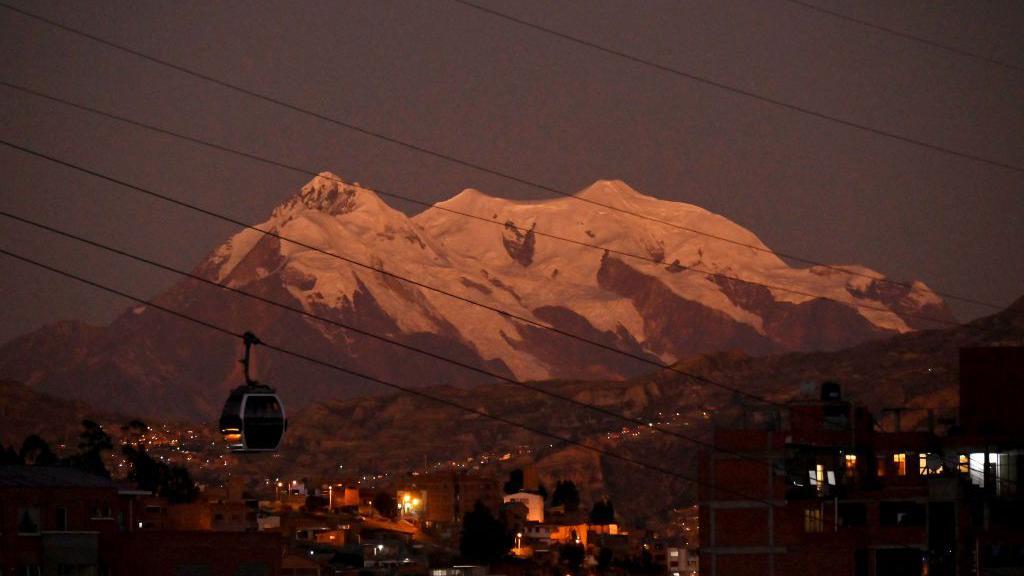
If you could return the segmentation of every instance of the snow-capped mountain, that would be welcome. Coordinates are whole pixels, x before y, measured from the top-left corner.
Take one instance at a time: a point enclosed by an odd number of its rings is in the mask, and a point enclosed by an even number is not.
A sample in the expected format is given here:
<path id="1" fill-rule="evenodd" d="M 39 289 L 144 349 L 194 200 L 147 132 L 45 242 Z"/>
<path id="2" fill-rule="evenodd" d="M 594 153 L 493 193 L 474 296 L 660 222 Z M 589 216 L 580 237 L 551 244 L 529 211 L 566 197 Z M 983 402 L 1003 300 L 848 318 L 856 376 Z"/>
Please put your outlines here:
<path id="1" fill-rule="evenodd" d="M 228 239 L 195 269 L 206 278 L 519 379 L 621 377 L 650 371 L 652 367 L 425 288 L 429 286 L 638 355 L 666 362 L 712 350 L 741 350 L 754 355 L 778 351 L 835 349 L 882 336 L 927 327 L 919 316 L 953 320 L 944 302 L 919 281 L 905 287 L 882 281 L 882 274 L 857 266 L 855 276 L 827 267 L 791 268 L 748 230 L 696 206 L 647 197 L 619 181 L 599 181 L 571 198 L 529 202 L 511 201 L 468 190 L 412 218 L 391 208 L 372 191 L 322 172 L 256 227 L 297 243 L 245 229 Z M 91 400 L 102 399 L 120 410 L 195 418 L 213 416 L 222 395 L 240 379 L 236 361 L 238 343 L 143 306 L 132 308 L 105 329 L 63 323 L 12 341 L 0 349 L 0 377 L 10 377 L 50 391 Z M 407 385 L 483 383 L 485 378 L 408 351 L 187 279 L 160 296 L 159 303 L 238 330 L 253 330 L 267 341 Z M 277 385 L 295 402 L 372 390 L 366 382 L 270 353 L 259 356 L 261 380 Z M 675 226 L 640 219 L 624 212 L 647 215 Z M 419 285 L 404 282 L 380 270 L 415 280 Z"/>

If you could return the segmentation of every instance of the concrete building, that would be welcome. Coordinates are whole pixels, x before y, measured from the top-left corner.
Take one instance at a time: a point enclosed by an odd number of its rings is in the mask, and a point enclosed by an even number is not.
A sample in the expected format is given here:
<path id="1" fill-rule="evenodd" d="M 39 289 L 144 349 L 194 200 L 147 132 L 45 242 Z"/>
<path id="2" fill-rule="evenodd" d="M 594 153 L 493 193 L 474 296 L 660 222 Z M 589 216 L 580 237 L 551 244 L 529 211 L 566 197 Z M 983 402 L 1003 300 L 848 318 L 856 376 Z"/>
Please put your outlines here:
<path id="1" fill-rule="evenodd" d="M 480 501 L 494 513 L 498 511 L 502 502 L 499 482 L 493 477 L 476 475 L 461 471 L 445 471 L 416 476 L 402 492 L 411 495 L 418 492 L 423 496 L 424 508 L 420 517 L 423 521 L 431 524 L 452 525 L 461 523 L 463 516 L 472 510 L 476 502 Z"/>
<path id="2" fill-rule="evenodd" d="M 280 537 L 274 533 L 235 532 L 204 530 L 170 530 L 166 524 L 170 516 L 166 502 L 140 490 L 66 467 L 0 466 L 0 575 L 14 574 L 88 576 L 145 574 L 152 576 L 192 573 L 227 574 L 245 573 L 273 576 L 280 572 Z"/>
<path id="3" fill-rule="evenodd" d="M 97 574 L 111 566 L 119 535 L 133 528 L 138 507 L 132 499 L 141 493 L 107 479 L 90 475 L 71 468 L 24 466 L 0 466 L 0 571 L 4 574 Z"/>
<path id="4" fill-rule="evenodd" d="M 524 505 L 527 510 L 526 520 L 529 522 L 544 523 L 544 498 L 539 494 L 528 492 L 518 492 L 518 493 L 506 495 L 502 498 L 504 503 L 518 502 Z"/>
<path id="5" fill-rule="evenodd" d="M 903 410 L 895 410 L 897 426 L 888 430 L 880 429 L 867 409 L 842 399 L 838 385 L 824 384 L 818 400 L 794 403 L 782 410 L 750 414 L 745 427 L 714 430 L 714 449 L 704 455 L 700 466 L 700 574 L 722 575 L 814 573 L 827 566 L 830 576 L 948 576 L 972 574 L 974 568 L 1024 571 L 1024 508 L 1017 488 L 1024 445 L 1021 411 L 1024 406 L 1024 355 L 1021 348 L 965 349 L 961 355 L 961 423 L 940 434 L 931 417 L 917 419 L 922 424 L 912 431 L 899 424 Z"/>

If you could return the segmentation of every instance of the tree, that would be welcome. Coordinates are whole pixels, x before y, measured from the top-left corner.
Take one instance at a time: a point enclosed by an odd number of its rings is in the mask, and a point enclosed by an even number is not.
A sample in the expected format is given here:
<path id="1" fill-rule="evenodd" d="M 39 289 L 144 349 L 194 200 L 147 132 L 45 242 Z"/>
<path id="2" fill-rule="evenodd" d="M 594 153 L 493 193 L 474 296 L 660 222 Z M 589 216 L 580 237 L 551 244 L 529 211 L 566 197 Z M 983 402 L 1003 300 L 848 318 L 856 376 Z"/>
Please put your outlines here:
<path id="1" fill-rule="evenodd" d="M 143 446 L 136 447 L 129 445 L 122 446 L 122 452 L 131 465 L 127 476 L 128 480 L 135 482 L 141 489 L 146 490 L 165 498 L 173 503 L 185 503 L 194 501 L 198 495 L 198 488 L 187 469 L 180 466 L 172 466 L 166 463 L 156 461 L 148 454 Z"/>
<path id="2" fill-rule="evenodd" d="M 565 511 L 572 512 L 579 510 L 580 498 L 577 487 L 572 480 L 566 480 L 557 482 L 551 500 L 551 506 L 564 506 Z"/>
<path id="3" fill-rule="evenodd" d="M 513 546 L 513 539 L 502 524 L 481 501 L 477 501 L 473 510 L 464 516 L 460 542 L 460 551 L 463 558 L 468 561 L 481 564 L 487 564 L 504 557 Z"/>
<path id="4" fill-rule="evenodd" d="M 136 483 L 141 489 L 151 491 L 155 493 L 159 491 L 163 475 L 160 463 L 153 459 L 141 445 L 137 447 L 127 444 L 122 447 L 122 453 L 131 465 L 127 475 L 128 480 Z"/>
<path id="5" fill-rule="evenodd" d="M 171 466 L 161 463 L 166 472 L 165 476 L 166 480 L 162 482 L 159 494 L 163 497 L 176 504 L 192 502 L 198 497 L 198 488 L 186 468 L 179 466 Z"/>
<path id="6" fill-rule="evenodd" d="M 569 544 L 563 544 L 559 549 L 559 557 L 568 564 L 572 570 L 578 570 L 582 565 L 585 558 L 586 552 L 582 544 L 574 543 Z"/>
<path id="7" fill-rule="evenodd" d="M 141 437 L 150 428 L 138 420 L 133 420 L 121 427 L 129 436 L 128 442 L 122 446 L 122 453 L 131 465 L 127 477 L 141 488 L 165 498 L 173 503 L 185 503 L 194 501 L 198 495 L 198 488 L 187 469 L 180 466 L 174 466 L 155 460 L 149 455 L 141 441 Z"/>
<path id="8" fill-rule="evenodd" d="M 524 482 L 524 474 L 522 469 L 515 469 L 510 472 L 508 481 L 504 485 L 504 492 L 507 494 L 514 494 L 522 491 Z"/>
<path id="9" fill-rule="evenodd" d="M 590 523 L 597 525 L 606 525 L 615 523 L 614 507 L 610 500 L 606 499 L 594 503 L 590 513 Z"/>
<path id="10" fill-rule="evenodd" d="M 32 434 L 24 439 L 19 455 L 20 462 L 28 465 L 49 466 L 58 464 L 58 458 L 52 451 L 46 441 L 36 434 Z"/>
<path id="11" fill-rule="evenodd" d="M 397 502 L 390 492 L 381 491 L 376 494 L 373 499 L 373 506 L 382 516 L 393 519 L 397 516 Z"/>
<path id="12" fill-rule="evenodd" d="M 121 430 L 125 435 L 125 443 L 137 445 L 141 444 L 142 438 L 149 430 L 149 428 L 144 422 L 134 419 L 121 426 Z"/>
<path id="13" fill-rule="evenodd" d="M 9 445 L 0 450 L 0 465 L 19 465 L 24 463 L 17 451 L 14 450 L 13 446 Z"/>
<path id="14" fill-rule="evenodd" d="M 66 459 L 66 463 L 87 473 L 110 478 L 102 457 L 103 452 L 113 449 L 112 440 L 99 424 L 91 420 L 85 419 L 82 423 L 82 431 L 79 436 L 79 453 Z"/>

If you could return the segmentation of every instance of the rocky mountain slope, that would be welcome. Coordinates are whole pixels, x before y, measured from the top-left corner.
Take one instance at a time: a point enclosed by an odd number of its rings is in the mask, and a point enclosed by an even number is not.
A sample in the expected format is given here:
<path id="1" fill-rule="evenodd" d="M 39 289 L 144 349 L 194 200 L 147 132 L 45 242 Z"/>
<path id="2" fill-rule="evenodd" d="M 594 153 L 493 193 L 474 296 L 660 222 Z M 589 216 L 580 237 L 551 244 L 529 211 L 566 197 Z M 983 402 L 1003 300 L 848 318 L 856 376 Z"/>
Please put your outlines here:
<path id="1" fill-rule="evenodd" d="M 663 363 L 727 349 L 754 355 L 786 351 L 830 350 L 927 327 L 918 316 L 952 320 L 946 304 L 919 281 L 903 287 L 880 281 L 881 274 L 857 266 L 860 277 L 821 267 L 792 269 L 749 231 L 700 207 L 646 197 L 620 181 L 600 181 L 570 198 L 530 202 L 505 201 L 470 189 L 412 218 L 387 206 L 374 192 L 323 173 L 274 210 L 260 228 L 320 249 L 314 250 L 247 229 L 231 237 L 195 269 L 207 278 L 519 379 L 584 378 L 616 379 L 642 373 L 651 367 L 373 271 L 388 271 Z M 71 322 L 45 328 L 0 346 L 0 375 L 63 397 L 79 398 L 123 412 L 166 418 L 213 418 L 228 390 L 241 381 L 237 361 L 239 343 L 144 306 L 129 309 L 107 327 L 93 327 Z M 428 358 L 187 279 L 157 297 L 161 304 L 237 331 L 252 330 L 265 340 L 408 385 L 469 385 L 485 379 Z M 290 406 L 299 407 L 316 400 L 378 391 L 369 383 L 273 354 L 258 354 L 260 379 L 278 386 Z M 608 209 L 601 204 L 666 220 L 684 229 L 673 228 Z M 756 247 L 749 248 L 686 231 L 691 228 Z M 607 251 L 552 239 L 544 233 L 605 247 Z M 773 285 L 773 289 L 731 280 L 728 275 Z M 371 267 L 358 267 L 329 256 L 336 253 Z M 474 214 L 492 222 L 464 218 L 450 211 Z"/>
<path id="2" fill-rule="evenodd" d="M 666 476 L 474 414 L 402 393 L 317 402 L 292 414 L 290 428 L 279 454 L 232 457 L 232 472 L 253 477 L 319 477 L 363 479 L 370 485 L 393 486 L 412 471 L 477 468 L 488 474 L 502 475 L 514 467 L 533 461 L 549 488 L 558 479 L 571 478 L 581 487 L 585 503 L 609 495 L 622 518 L 632 525 L 663 518 L 670 508 L 691 503 L 695 485 L 682 479 Z M 904 406 L 936 410 L 940 416 L 954 415 L 957 406 L 958 350 L 962 347 L 994 345 L 1024 345 L 1024 297 L 1009 310 L 953 329 L 914 332 L 833 352 L 803 352 L 754 357 L 740 353 L 715 353 L 689 359 L 674 366 L 680 370 L 780 402 L 816 392 L 816 384 L 828 378 L 840 381 L 845 398 L 867 405 L 877 415 L 882 408 Z M 684 476 L 694 476 L 699 446 L 686 441 L 505 384 L 470 389 L 448 386 L 426 388 L 430 394 L 616 453 L 669 468 Z M 633 379 L 596 381 L 558 380 L 543 383 L 552 391 L 709 442 L 712 426 L 730 426 L 766 406 L 667 369 Z M 41 395 L 20 385 L 0 384 L 0 413 L 6 417 L 0 435 L 15 438 L 38 431 L 46 437 L 72 437 L 78 418 L 94 416 L 91 408 Z M 45 422 L 64 422 L 63 428 L 51 430 L 39 423 L 41 413 Z M 914 426 L 914 412 L 904 415 L 904 425 Z"/>
<path id="3" fill-rule="evenodd" d="M 371 398 L 331 401 L 314 405 L 297 414 L 279 459 L 251 463 L 256 471 L 268 466 L 314 474 L 331 474 L 336 463 L 345 463 L 345 469 L 374 474 L 388 470 L 393 474 L 450 464 L 504 470 L 526 459 L 534 461 L 548 486 L 561 478 L 570 478 L 583 488 L 585 500 L 610 495 L 620 513 L 637 522 L 666 513 L 668 505 L 681 506 L 690 503 L 695 485 L 475 415 L 405 395 L 390 395 Z M 790 353 L 758 357 L 737 353 L 709 354 L 677 364 L 675 368 L 779 402 L 817 394 L 818 383 L 829 378 L 841 383 L 844 397 L 867 407 L 878 416 L 888 407 L 921 408 L 904 414 L 904 426 L 914 426 L 931 408 L 938 417 L 955 417 L 958 404 L 958 350 L 963 347 L 998 345 L 1024 345 L 1024 297 L 1010 309 L 958 328 L 910 333 L 833 352 Z M 699 447 L 692 443 L 511 386 L 497 385 L 481 389 L 433 388 L 429 392 L 490 413 L 693 476 Z M 625 381 L 553 381 L 545 384 L 555 392 L 707 441 L 713 426 L 729 426 L 769 406 L 667 370 Z M 502 462 L 500 456 L 524 451 L 528 446 L 529 455 Z"/>

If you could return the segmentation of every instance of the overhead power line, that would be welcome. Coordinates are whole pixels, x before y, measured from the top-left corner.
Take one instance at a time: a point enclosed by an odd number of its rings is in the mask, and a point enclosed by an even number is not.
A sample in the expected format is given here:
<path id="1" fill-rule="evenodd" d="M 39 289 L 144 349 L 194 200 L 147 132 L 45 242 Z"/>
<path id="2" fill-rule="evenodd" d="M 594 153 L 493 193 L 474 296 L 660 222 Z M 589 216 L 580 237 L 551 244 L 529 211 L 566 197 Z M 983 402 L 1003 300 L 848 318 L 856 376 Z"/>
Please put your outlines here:
<path id="1" fill-rule="evenodd" d="M 277 239 L 395 279 L 495 313 L 565 337 L 580 341 L 605 350 L 691 378 L 720 387 L 753 400 L 785 407 L 785 404 L 769 400 L 728 385 L 716 383 L 702 376 L 684 371 L 676 367 L 658 362 L 644 356 L 616 348 L 496 307 L 424 283 L 398 274 L 301 241 L 290 238 L 273 231 L 269 231 L 222 214 L 122 180 L 1 139 L 0 143 L 26 153 L 141 193 L 146 195 Z"/>
<path id="2" fill-rule="evenodd" d="M 697 485 L 728 493 L 769 506 L 778 506 L 779 504 L 707 482 L 678 472 L 578 440 L 510 419 L 502 415 L 475 408 L 414 388 L 386 380 L 337 364 L 316 358 L 295 350 L 272 344 L 263 338 L 260 346 L 306 362 L 337 371 L 440 404 L 483 417 L 551 439 L 588 450 L 595 453 Z M 214 331 L 236 338 L 242 338 L 243 334 L 231 330 L 220 325 L 156 303 L 101 283 L 16 253 L 0 247 L 0 253 L 21 261 L 166 313 Z"/>
<path id="3" fill-rule="evenodd" d="M 312 169 L 261 156 L 149 124 L 6 81 L 0 79 L 0 84 L 8 88 L 157 133 L 183 140 L 191 143 L 309 176 L 320 177 L 342 184 L 348 184 L 337 177 L 324 177 Z M 509 221 L 503 222 L 376 188 L 361 186 L 379 195 L 483 222 L 503 229 L 511 227 L 524 234 L 528 233 L 582 247 L 642 261 L 657 265 L 665 265 L 664 260 L 615 248 L 562 236 L 546 231 L 519 225 Z M 784 292 L 807 298 L 823 300 L 860 309 L 896 314 L 902 319 L 914 319 L 949 326 L 961 326 L 959 322 L 910 312 L 906 313 L 896 312 L 888 308 L 856 301 L 844 302 L 831 297 L 812 293 L 780 285 L 750 280 L 698 266 L 678 264 L 679 268 L 713 277 Z M 985 304 L 997 310 L 1003 308 L 993 304 Z"/>
<path id="4" fill-rule="evenodd" d="M 743 390 L 647 357 L 611 346 L 500 308 L 474 300 L 399 274 L 282 235 L 276 232 L 262 229 L 239 220 L 172 197 L 66 161 L 5 140 L 0 139 L 0 143 L 26 153 L 164 201 L 275 238 L 395 279 L 498 314 L 553 333 L 585 343 L 590 345 L 731 392 L 754 401 L 788 409 L 792 408 L 786 404 L 771 400 Z M 987 331 L 980 327 L 964 325 L 982 331 Z"/>
<path id="5" fill-rule="evenodd" d="M 974 59 L 998 66 L 1017 71 L 1024 71 L 1024 67 L 975 52 L 954 47 L 918 36 L 847 15 L 812 3 L 799 0 L 781 0 L 796 6 L 882 32 L 907 40 L 969 58 Z"/>
<path id="6" fill-rule="evenodd" d="M 278 308 L 326 324 L 333 326 L 447 363 L 582 408 L 660 433 L 682 439 L 705 448 L 714 448 L 713 444 L 690 435 L 656 425 L 649 421 L 632 417 L 555 392 L 546 388 L 518 380 L 487 369 L 390 338 L 371 331 L 365 330 L 344 322 L 310 312 L 300 307 L 293 306 L 234 287 L 225 282 L 218 282 L 194 273 L 188 272 L 98 241 L 87 238 L 1 209 L 0 216 L 91 246 L 146 264 L 150 266 Z M 730 451 L 723 451 L 739 458 L 754 461 L 771 466 L 771 463 Z"/>
<path id="7" fill-rule="evenodd" d="M 776 251 L 668 221 L 578 196 L 551 186 L 477 163 L 376 131 L 290 103 L 273 96 L 267 95 L 151 55 L 0 1 L 0 6 L 22 15 L 106 46 L 236 92 L 274 104 L 295 112 L 395 145 L 484 173 L 544 191 L 615 211 L 645 220 L 731 244 L 771 254 L 797 262 L 820 267 L 850 275 L 862 277 L 911 289 L 911 284 L 885 278 L 880 279 L 865 273 L 784 252 Z M 940 296 L 1000 310 L 999 306 L 948 293 L 935 291 Z M 1009 169 L 1024 172 L 1024 168 L 1006 165 Z M 483 8 L 467 3 L 466 5 L 489 11 Z"/>
<path id="8" fill-rule="evenodd" d="M 263 347 L 302 361 L 346 374 L 394 389 L 407 394 L 485 418 L 547 438 L 578 447 L 591 452 L 712 490 L 712 494 L 725 493 L 771 507 L 786 506 L 785 502 L 773 501 L 750 495 L 734 489 L 722 487 L 713 482 L 706 481 L 600 447 L 511 419 L 503 415 L 476 408 L 414 388 L 386 380 L 330 362 L 313 357 L 301 352 L 263 341 Z M 152 308 L 213 331 L 238 339 L 244 335 L 225 327 L 133 295 L 118 289 L 16 253 L 0 247 L 0 253 L 9 257 Z M 920 551 L 919 546 L 894 541 L 896 546 Z"/>
<path id="9" fill-rule="evenodd" d="M 558 38 L 621 58 L 662 72 L 749 98 L 805 115 L 894 140 L 950 155 L 1024 174 L 1024 166 L 1009 163 L 903 135 L 833 115 L 752 91 L 653 61 L 590 41 L 465 0 L 451 0 L 454 2 L 481 12 Z"/>

